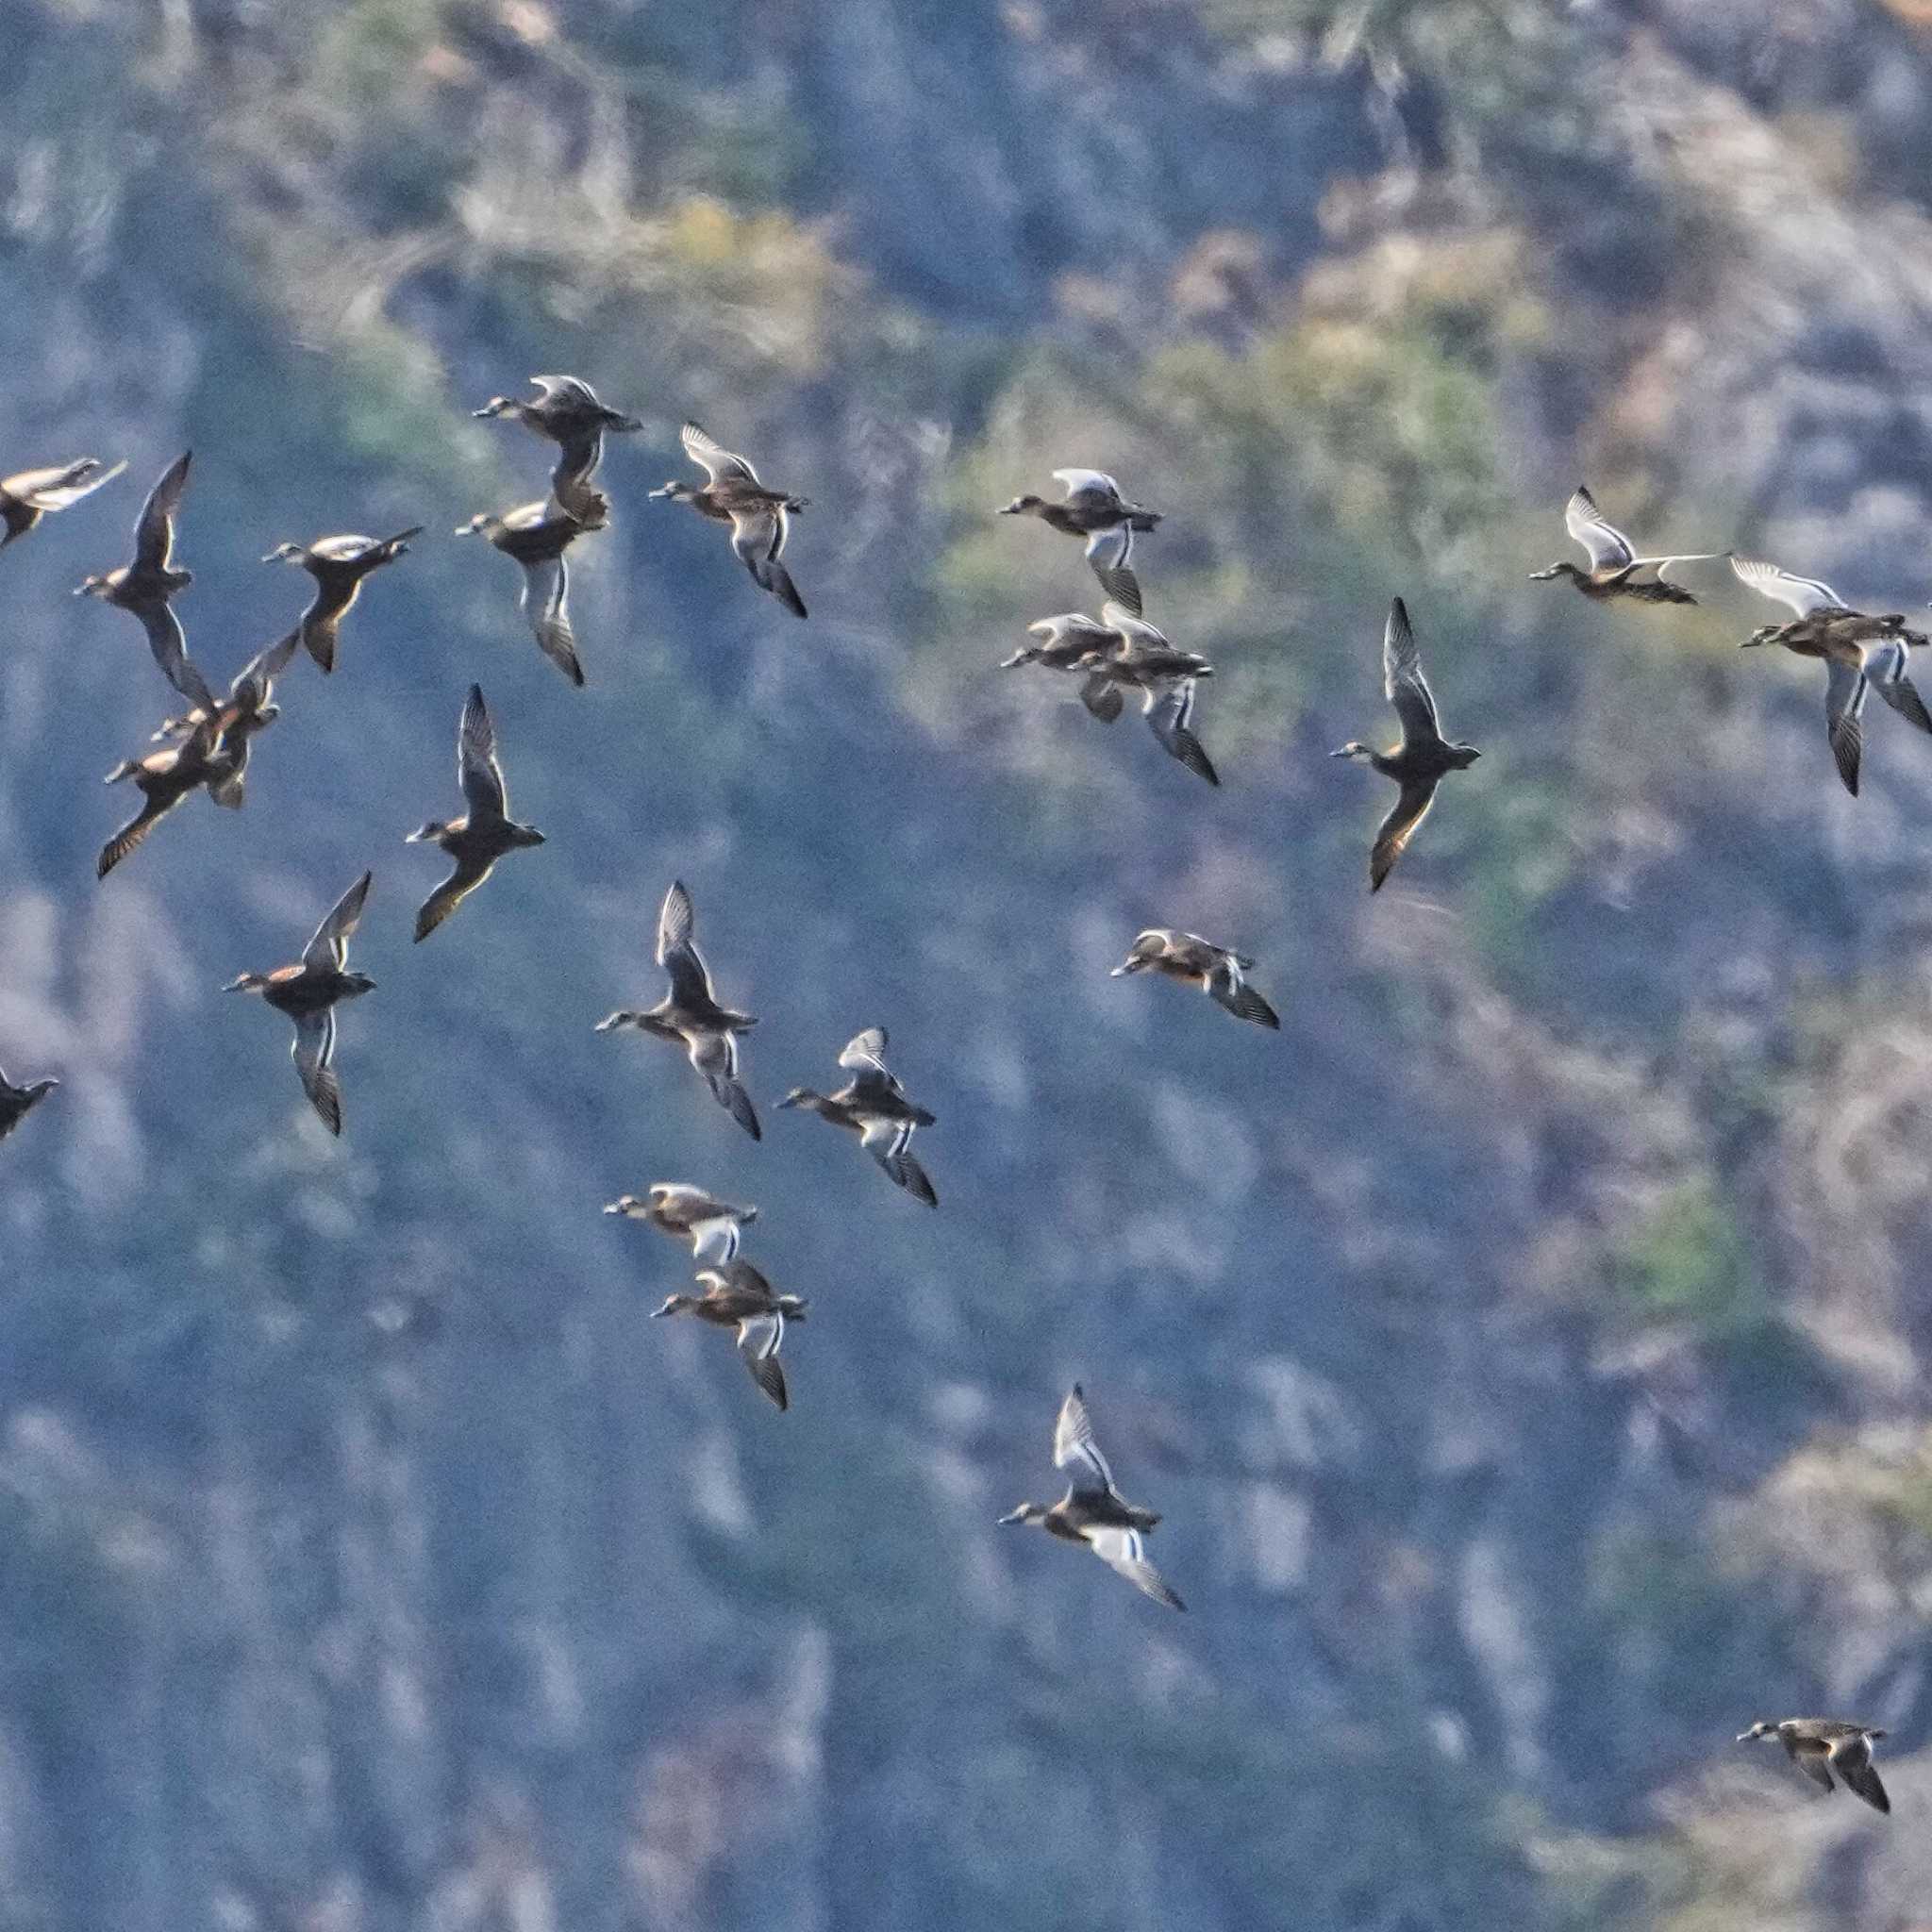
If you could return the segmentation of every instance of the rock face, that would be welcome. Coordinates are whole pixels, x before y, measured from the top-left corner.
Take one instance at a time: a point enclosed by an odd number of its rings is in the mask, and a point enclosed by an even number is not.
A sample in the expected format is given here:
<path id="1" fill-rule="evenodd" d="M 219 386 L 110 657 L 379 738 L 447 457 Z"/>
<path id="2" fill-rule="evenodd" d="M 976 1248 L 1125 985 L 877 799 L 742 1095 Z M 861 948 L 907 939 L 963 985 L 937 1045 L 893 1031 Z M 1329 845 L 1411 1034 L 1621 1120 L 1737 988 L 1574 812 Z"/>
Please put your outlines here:
<path id="1" fill-rule="evenodd" d="M 1924 1141 L 1932 1105 L 1924 851 L 1932 745 L 1869 713 L 1863 797 L 1837 787 L 1812 665 L 1733 648 L 1765 616 L 1718 565 L 1685 565 L 1700 608 L 1624 611 L 1524 577 L 1565 549 L 1559 507 L 1580 477 L 1647 548 L 1763 551 L 1879 610 L 1924 603 L 1932 290 L 1932 30 L 1918 6 L 1167 0 L 1138 8 L 366 1 L 336 9 L 0 0 L 0 471 L 91 452 L 131 471 L 0 560 L 0 1063 L 64 1081 L 0 1154 L 0 1928 L 752 1927 L 1840 1925 L 1848 1890 L 1903 1925 L 1926 1851 L 1728 1746 L 1749 1719 L 1816 1706 L 1885 1724 L 1900 1813 L 1922 1779 L 1932 1518 Z M 181 616 L 218 677 L 289 625 L 301 591 L 253 560 L 283 538 L 429 526 L 350 615 L 341 675 L 291 670 L 239 818 L 187 807 L 100 888 L 101 772 L 144 741 L 165 698 L 125 618 L 64 592 L 120 554 L 145 479 L 192 444 Z M 1217 665 L 1195 721 L 1226 783 L 1192 787 L 1130 719 L 1107 731 L 1048 673 L 995 671 L 1033 618 L 1096 601 L 1075 546 L 991 509 L 1066 462 L 1105 466 L 1168 517 L 1136 552 L 1153 620 Z M 873 1023 L 939 1125 L 921 1135 L 941 1212 L 898 1196 L 845 1138 L 779 1113 L 755 1146 L 668 1050 L 591 1027 L 650 987 L 654 909 L 672 876 L 691 883 L 723 994 L 765 1017 L 745 1056 L 760 1109 Z M 647 421 L 605 457 L 614 523 L 572 552 L 581 695 L 530 649 L 508 564 L 441 533 L 541 488 L 543 447 L 467 412 L 531 370 L 566 368 Z M 746 1251 L 812 1313 L 786 1342 L 792 1408 L 773 1413 L 713 1334 L 647 1318 L 684 1257 L 598 1206 L 664 1177 L 759 1204 Z M 261 1017 L 215 993 L 375 863 L 359 959 L 380 987 L 342 1017 L 346 1139 L 323 1147 Z M 1362 873 L 1385 793 L 1322 753 L 1388 727 L 1375 649 L 1393 593 L 1407 598 L 1450 730 L 1483 746 L 1373 903 Z M 436 875 L 400 839 L 446 797 L 448 717 L 476 678 L 505 736 L 517 809 L 550 836 L 417 953 L 406 919 Z M 1071 1551 L 995 1520 L 1048 1482 L 1053 1409 L 1076 1376 L 1190 1615 L 1171 1618 Z M 787 552 L 812 620 L 777 613 L 698 518 L 652 501 L 689 415 L 812 500 Z M 1160 922 L 1240 945 L 1284 1024 L 1262 1039 L 1181 989 L 1106 977 L 1134 930 Z"/>

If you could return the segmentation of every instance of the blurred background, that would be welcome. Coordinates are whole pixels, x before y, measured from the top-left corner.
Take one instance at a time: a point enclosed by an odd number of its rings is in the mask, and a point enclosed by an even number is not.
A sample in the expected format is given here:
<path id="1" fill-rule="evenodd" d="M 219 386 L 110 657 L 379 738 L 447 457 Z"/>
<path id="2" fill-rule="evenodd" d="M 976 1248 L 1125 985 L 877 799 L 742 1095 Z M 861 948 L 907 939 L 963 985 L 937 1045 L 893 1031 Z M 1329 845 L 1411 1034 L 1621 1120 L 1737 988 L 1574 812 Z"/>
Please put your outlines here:
<path id="1" fill-rule="evenodd" d="M 0 0 L 0 468 L 125 456 L 130 474 L 0 558 L 0 1058 L 66 1084 L 0 1151 L 0 1919 L 4 1932 L 1023 1928 L 1915 1928 L 1932 1918 L 1927 1129 L 1932 1129 L 1932 747 L 1873 707 L 1861 800 L 1832 771 L 1817 665 L 1735 645 L 1779 612 L 1697 564 L 1698 610 L 1601 608 L 1526 574 L 1571 550 L 1559 513 L 1579 479 L 1646 549 L 1755 549 L 1883 611 L 1932 594 L 1932 8 L 1919 0 Z M 255 560 L 280 540 L 430 526 L 350 617 L 335 677 L 291 669 L 239 820 L 192 800 L 102 887 L 92 860 L 131 801 L 98 782 L 172 708 L 131 621 L 67 591 L 122 559 L 142 491 L 192 443 L 180 615 L 218 677 L 290 626 L 308 581 Z M 1136 550 L 1151 618 L 1218 666 L 1196 717 L 1223 791 L 1080 711 L 1070 678 L 996 669 L 1033 618 L 1098 601 L 1075 543 L 990 511 L 1066 463 L 1103 467 L 1168 520 Z M 535 370 L 575 372 L 647 425 L 606 452 L 614 526 L 573 551 L 583 693 L 538 656 L 507 559 L 449 531 L 541 493 L 550 446 L 468 412 Z M 759 1205 L 746 1253 L 813 1312 L 787 1341 L 794 1407 L 778 1417 L 712 1332 L 646 1319 L 688 1257 L 600 1205 L 667 1177 Z M 1378 675 L 1382 613 L 1407 597 L 1449 733 L 1484 748 L 1373 902 L 1364 861 L 1391 788 L 1324 752 L 1393 730 Z M 744 1056 L 767 1137 L 744 1138 L 670 1048 L 591 1025 L 657 991 L 652 923 L 671 877 L 688 880 L 723 997 L 763 1016 Z M 365 864 L 376 884 L 354 958 L 379 985 L 341 1015 L 347 1136 L 331 1143 L 301 1102 L 281 1019 L 216 989 L 289 957 Z M 1052 1416 L 1075 1376 L 1190 1616 L 1167 1616 L 1089 1559 L 994 1518 L 1054 1486 Z M 455 808 L 454 722 L 474 677 L 497 716 L 516 814 L 547 831 L 421 950 L 409 918 L 442 869 L 403 833 Z M 757 593 L 715 528 L 645 492 L 675 475 L 687 414 L 811 502 L 788 552 L 810 624 Z M 919 1140 L 941 1211 L 892 1191 L 850 1140 L 770 1104 L 872 1023 L 940 1124 Z M 1892 1825 L 1730 1740 L 1751 1720 L 1816 1709 L 1889 1726 Z M 1111 966 L 1141 924 L 1186 925 L 1253 953 L 1279 1038 Z"/>

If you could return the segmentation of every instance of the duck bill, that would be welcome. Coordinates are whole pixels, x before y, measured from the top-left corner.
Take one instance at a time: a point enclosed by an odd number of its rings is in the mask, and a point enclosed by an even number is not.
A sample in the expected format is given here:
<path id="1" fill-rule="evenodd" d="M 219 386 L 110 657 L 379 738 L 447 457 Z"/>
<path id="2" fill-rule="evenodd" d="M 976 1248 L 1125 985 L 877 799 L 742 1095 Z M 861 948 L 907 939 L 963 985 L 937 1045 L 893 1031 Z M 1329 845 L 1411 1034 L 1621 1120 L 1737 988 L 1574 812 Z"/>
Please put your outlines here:
<path id="1" fill-rule="evenodd" d="M 1008 1525 L 1024 1523 L 1025 1519 L 1025 1513 L 1024 1508 L 1017 1508 L 996 1519 L 999 1525 Z"/>

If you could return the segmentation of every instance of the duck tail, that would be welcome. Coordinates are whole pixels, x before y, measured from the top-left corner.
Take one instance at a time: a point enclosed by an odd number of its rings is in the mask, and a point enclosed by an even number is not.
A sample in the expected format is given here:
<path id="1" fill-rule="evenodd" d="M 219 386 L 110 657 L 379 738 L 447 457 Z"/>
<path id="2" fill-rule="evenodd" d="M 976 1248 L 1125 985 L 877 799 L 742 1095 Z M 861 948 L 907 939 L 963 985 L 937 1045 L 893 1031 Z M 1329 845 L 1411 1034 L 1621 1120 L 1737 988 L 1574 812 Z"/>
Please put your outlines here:
<path id="1" fill-rule="evenodd" d="M 1132 508 L 1127 521 L 1130 529 L 1140 532 L 1152 532 L 1163 518 L 1164 513 L 1158 512 L 1137 506 Z"/>

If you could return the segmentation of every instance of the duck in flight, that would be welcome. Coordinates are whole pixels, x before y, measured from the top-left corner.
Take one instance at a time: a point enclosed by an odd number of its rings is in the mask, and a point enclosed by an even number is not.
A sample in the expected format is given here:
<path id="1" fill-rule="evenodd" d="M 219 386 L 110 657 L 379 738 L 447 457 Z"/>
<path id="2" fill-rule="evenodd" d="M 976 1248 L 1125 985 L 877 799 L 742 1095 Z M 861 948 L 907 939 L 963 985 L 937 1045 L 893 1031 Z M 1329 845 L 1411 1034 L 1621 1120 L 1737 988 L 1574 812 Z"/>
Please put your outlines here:
<path id="1" fill-rule="evenodd" d="M 654 1313 L 654 1318 L 687 1313 L 716 1326 L 735 1328 L 738 1352 L 757 1386 L 781 1412 L 789 1408 L 789 1391 L 778 1356 L 787 1322 L 805 1319 L 808 1304 L 800 1297 L 776 1292 L 760 1271 L 747 1261 L 733 1258 L 697 1271 L 695 1278 L 704 1294 L 672 1293 Z"/>
<path id="2" fill-rule="evenodd" d="M 365 974 L 346 968 L 347 945 L 359 922 L 374 875 L 366 871 L 327 913 L 308 942 L 299 962 L 280 966 L 266 974 L 242 973 L 223 990 L 259 992 L 267 1003 L 291 1019 L 296 1030 L 291 1053 L 306 1095 L 330 1133 L 340 1136 L 342 1124 L 341 1095 L 333 1065 L 337 1041 L 336 1004 L 374 990 L 375 982 Z"/>
<path id="3" fill-rule="evenodd" d="M 1214 675 L 1213 666 L 1198 655 L 1174 648 L 1162 632 L 1111 600 L 1103 607 L 1102 620 L 1112 634 L 1112 646 L 1092 651 L 1080 663 L 1087 675 L 1081 689 L 1082 701 L 1092 715 L 1109 724 L 1119 717 L 1126 691 L 1138 691 L 1152 735 L 1178 763 L 1211 785 L 1219 787 L 1218 774 L 1192 728 L 1197 680 Z"/>
<path id="4" fill-rule="evenodd" d="M 1793 621 L 1763 627 L 1742 641 L 1742 648 L 1776 643 L 1796 654 L 1825 661 L 1827 741 L 1843 785 L 1852 795 L 1857 796 L 1862 749 L 1862 714 L 1868 693 L 1874 688 L 1885 703 L 1923 732 L 1932 733 L 1932 719 L 1907 674 L 1907 647 L 1927 642 L 1924 635 L 1906 629 L 1903 613 L 1875 616 L 1853 610 L 1824 582 L 1801 577 L 1761 560 L 1732 558 L 1732 569 L 1744 585 L 1793 610 Z"/>
<path id="5" fill-rule="evenodd" d="M 217 759 L 222 729 L 211 694 L 199 724 L 179 742 L 138 759 L 122 761 L 106 774 L 105 783 L 113 784 L 132 779 L 143 801 L 135 817 L 106 842 L 97 858 L 97 878 L 104 879 L 142 842 L 156 824 L 201 787 L 219 784 L 225 774 Z"/>
<path id="6" fill-rule="evenodd" d="M 590 486 L 602 457 L 604 433 L 632 433 L 642 428 L 641 420 L 603 406 L 589 384 L 567 374 L 531 376 L 538 396 L 528 402 L 498 395 L 472 413 L 476 417 L 512 420 L 559 445 L 559 455 L 552 475 L 552 493 L 558 505 L 583 519 L 600 525 L 608 513 L 608 500 Z"/>
<path id="7" fill-rule="evenodd" d="M 284 541 L 260 559 L 264 562 L 284 561 L 303 567 L 314 579 L 318 589 L 299 621 L 296 636 L 325 675 L 335 669 L 339 626 L 359 594 L 364 578 L 374 571 L 394 561 L 408 551 L 408 540 L 422 534 L 422 526 L 413 526 L 382 540 L 356 534 L 324 536 L 306 545 Z"/>
<path id="8" fill-rule="evenodd" d="M 1057 1421 L 1054 1441 L 1054 1466 L 1069 1473 L 1069 1488 L 1060 1501 L 1050 1506 L 1025 1501 L 998 1521 L 1003 1524 L 1034 1524 L 1058 1539 L 1085 1546 L 1152 1599 L 1174 1610 L 1185 1610 L 1184 1603 L 1146 1557 L 1143 1539 L 1161 1520 L 1157 1512 L 1128 1503 L 1117 1489 L 1109 1466 L 1096 1441 L 1080 1386 L 1076 1383 L 1064 1400 Z"/>
<path id="9" fill-rule="evenodd" d="M 1588 571 L 1563 559 L 1531 575 L 1532 582 L 1568 576 L 1579 592 L 1595 600 L 1625 599 L 1658 604 L 1696 605 L 1697 600 L 1690 591 L 1665 577 L 1664 571 L 1674 562 L 1713 560 L 1724 553 L 1679 554 L 1675 556 L 1639 558 L 1628 539 L 1603 516 L 1587 488 L 1578 486 L 1566 505 L 1565 521 L 1570 536 L 1591 558 Z M 1647 569 L 1654 574 L 1647 579 L 1639 575 Z"/>
<path id="10" fill-rule="evenodd" d="M 175 519 L 189 477 L 192 451 L 184 453 L 162 474 L 144 502 L 135 529 L 135 555 L 131 562 L 111 571 L 86 576 L 74 594 L 97 597 L 135 616 L 146 633 L 156 662 L 177 691 L 198 705 L 204 686 L 189 668 L 185 634 L 170 600 L 192 582 L 192 573 L 174 563 Z"/>
<path id="11" fill-rule="evenodd" d="M 694 423 L 686 422 L 679 435 L 689 458 L 707 473 L 708 482 L 700 487 L 675 478 L 650 493 L 651 498 L 688 503 L 704 517 L 730 525 L 732 549 L 756 582 L 800 620 L 808 617 L 808 609 L 781 558 L 790 535 L 790 517 L 808 508 L 808 499 L 764 487 L 747 458 L 724 449 Z"/>
<path id="12" fill-rule="evenodd" d="M 497 860 L 510 851 L 543 844 L 545 835 L 508 817 L 507 791 L 493 727 L 479 686 L 473 684 L 458 721 L 458 781 L 469 809 L 454 821 L 431 821 L 407 836 L 405 842 L 435 842 L 454 860 L 454 870 L 419 909 L 414 939 L 421 942 L 490 876 Z"/>
<path id="13" fill-rule="evenodd" d="M 1814 1718 L 1796 1718 L 1774 1722 L 1757 1721 L 1737 1739 L 1740 1742 L 1774 1739 L 1782 1743 L 1790 1760 L 1827 1794 L 1835 1789 L 1833 1774 L 1864 1802 L 1885 1815 L 1890 1813 L 1890 1802 L 1873 1762 L 1872 1743 L 1888 1736 L 1885 1730 L 1850 1722 Z"/>
<path id="14" fill-rule="evenodd" d="M 198 702 L 189 713 L 166 721 L 151 737 L 151 741 L 182 741 L 192 738 L 199 726 L 211 717 L 217 724 L 218 738 L 206 784 L 215 804 L 237 810 L 245 803 L 245 784 L 253 739 L 281 714 L 273 701 L 274 680 L 285 671 L 300 641 L 300 630 L 291 632 L 256 655 L 232 680 L 225 701 Z"/>
<path id="15" fill-rule="evenodd" d="M 696 1264 L 722 1265 L 737 1258 L 743 1226 L 757 1219 L 757 1208 L 725 1203 L 691 1185 L 679 1183 L 652 1183 L 643 1198 L 625 1193 L 605 1208 L 604 1213 L 641 1221 L 672 1238 L 689 1241 Z"/>
<path id="16" fill-rule="evenodd" d="M 85 458 L 69 464 L 28 470 L 0 478 L 0 550 L 31 531 L 44 515 L 66 508 L 117 477 L 127 467 L 125 459 L 105 470 L 96 458 Z"/>
<path id="17" fill-rule="evenodd" d="M 537 644 L 575 686 L 583 687 L 585 678 L 568 612 L 568 571 L 563 553 L 578 536 L 606 526 L 601 513 L 587 520 L 572 513 L 554 499 L 546 498 L 497 515 L 479 513 L 455 531 L 457 535 L 483 534 L 493 546 L 521 565 L 525 578 L 518 608 L 529 614 Z"/>
<path id="18" fill-rule="evenodd" d="M 1370 858 L 1371 891 L 1378 891 L 1430 808 L 1441 778 L 1448 772 L 1466 769 L 1481 756 L 1476 747 L 1446 741 L 1441 731 L 1434 698 L 1423 675 L 1418 648 L 1403 599 L 1393 599 L 1385 627 L 1383 657 L 1385 694 L 1401 721 L 1401 742 L 1382 752 L 1353 740 L 1329 756 L 1364 761 L 1400 785 L 1398 799 L 1377 831 Z"/>
<path id="19" fill-rule="evenodd" d="M 694 912 L 689 893 L 681 881 L 674 881 L 661 907 L 655 960 L 669 974 L 670 986 L 664 997 L 649 1010 L 617 1010 L 596 1024 L 598 1033 L 629 1026 L 684 1046 L 691 1064 L 703 1076 L 714 1098 L 755 1141 L 762 1135 L 750 1097 L 741 1083 L 737 1035 L 758 1024 L 755 1016 L 724 1008 L 717 1002 L 709 972 L 693 941 Z"/>
<path id="20" fill-rule="evenodd" d="M 49 1077 L 17 1086 L 9 1081 L 4 1071 L 0 1071 L 0 1141 L 9 1135 L 31 1109 L 60 1085 L 59 1080 Z"/>
<path id="21" fill-rule="evenodd" d="M 784 1108 L 804 1108 L 832 1124 L 854 1132 L 890 1179 L 928 1207 L 938 1208 L 938 1196 L 923 1167 L 908 1150 L 915 1129 L 935 1124 L 937 1116 L 909 1100 L 899 1079 L 888 1070 L 884 1058 L 889 1037 L 883 1027 L 869 1027 L 855 1037 L 839 1055 L 838 1061 L 853 1077 L 833 1095 L 800 1087 L 791 1089 L 777 1105 Z"/>
<path id="22" fill-rule="evenodd" d="M 1252 958 L 1212 943 L 1195 934 L 1169 928 L 1151 928 L 1139 933 L 1123 963 L 1111 970 L 1110 976 L 1126 976 L 1148 971 L 1196 986 L 1235 1017 L 1278 1031 L 1280 1020 L 1271 1006 L 1242 976 L 1256 964 Z"/>
<path id="23" fill-rule="evenodd" d="M 1050 670 L 1069 672 L 1081 668 L 1090 657 L 1117 649 L 1121 638 L 1115 628 L 1082 612 L 1069 612 L 1040 620 L 1027 626 L 1028 635 L 1041 640 L 1038 643 L 1021 646 L 999 666 L 1006 670 L 1036 662 Z"/>
<path id="24" fill-rule="evenodd" d="M 1135 617 L 1143 609 L 1141 590 L 1131 565 L 1134 535 L 1153 531 L 1165 514 L 1125 499 L 1116 480 L 1104 473 L 1081 468 L 1066 468 L 1050 473 L 1066 490 L 1063 498 L 1055 502 L 1031 493 L 1016 497 L 997 513 L 1032 516 L 1063 534 L 1085 538 L 1085 555 L 1107 596 Z"/>

